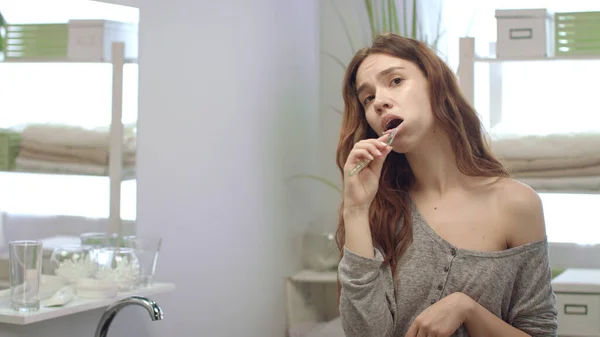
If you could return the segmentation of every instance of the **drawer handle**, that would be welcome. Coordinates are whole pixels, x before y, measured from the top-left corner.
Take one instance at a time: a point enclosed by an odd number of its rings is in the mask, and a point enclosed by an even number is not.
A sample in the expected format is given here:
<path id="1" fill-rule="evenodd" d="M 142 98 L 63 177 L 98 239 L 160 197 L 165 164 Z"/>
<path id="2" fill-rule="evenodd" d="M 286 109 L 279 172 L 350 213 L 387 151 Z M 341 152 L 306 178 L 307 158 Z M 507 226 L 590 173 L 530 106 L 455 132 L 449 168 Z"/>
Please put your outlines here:
<path id="1" fill-rule="evenodd" d="M 575 304 L 565 304 L 564 307 L 564 313 L 568 315 L 587 315 L 588 311 L 587 305 Z"/>
<path id="2" fill-rule="evenodd" d="M 511 40 L 518 39 L 531 39 L 532 37 L 532 29 L 530 28 L 516 28 L 514 29 L 509 29 L 509 36 Z"/>

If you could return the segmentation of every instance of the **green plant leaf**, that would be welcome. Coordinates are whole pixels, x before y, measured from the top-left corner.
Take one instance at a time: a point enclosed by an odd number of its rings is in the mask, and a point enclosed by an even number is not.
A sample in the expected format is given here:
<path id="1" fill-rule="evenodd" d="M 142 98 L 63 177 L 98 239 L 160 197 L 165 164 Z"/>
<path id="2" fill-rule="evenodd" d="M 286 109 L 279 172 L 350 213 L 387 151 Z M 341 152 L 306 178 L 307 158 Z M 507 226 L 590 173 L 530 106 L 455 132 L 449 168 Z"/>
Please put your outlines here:
<path id="1" fill-rule="evenodd" d="M 330 2 L 336 14 L 340 20 L 344 30 L 346 36 L 350 45 L 351 50 L 353 54 L 357 51 L 354 44 L 353 40 L 345 20 L 344 19 L 336 5 L 334 0 L 331 0 Z"/>
<path id="2" fill-rule="evenodd" d="M 412 22 L 412 37 L 413 39 L 417 39 L 417 0 L 413 0 Z"/>
<path id="3" fill-rule="evenodd" d="M 3 52 L 5 48 L 4 43 L 4 38 L 2 35 L 2 29 L 3 27 L 6 35 L 7 33 L 7 24 L 1 12 L 0 15 L 0 53 L 2 53 Z"/>
<path id="4" fill-rule="evenodd" d="M 308 179 L 317 181 L 335 190 L 339 193 L 342 194 L 342 189 L 338 187 L 335 183 L 331 182 L 331 181 L 319 176 L 310 174 L 296 174 L 298 175 L 293 175 L 289 178 L 292 179 Z"/>
<path id="5" fill-rule="evenodd" d="M 330 108 L 336 112 L 340 115 L 343 115 L 343 111 L 340 109 L 332 105 L 330 105 Z"/>
<path id="6" fill-rule="evenodd" d="M 381 33 L 384 33 L 389 32 L 389 23 L 388 16 L 386 12 L 386 8 L 387 6 L 385 4 L 386 0 L 382 0 L 381 7 L 380 5 L 381 9 L 382 27 Z M 388 2 L 390 1 L 388 0 L 387 0 Z"/>
<path id="7" fill-rule="evenodd" d="M 338 64 L 340 65 L 343 70 L 347 69 L 346 68 L 346 65 L 337 57 L 330 53 L 326 51 L 322 51 L 323 54 L 329 57 Z"/>
<path id="8" fill-rule="evenodd" d="M 403 31 L 401 35 L 402 35 L 406 36 L 408 33 L 408 25 L 407 18 L 408 20 L 407 14 L 408 10 L 407 5 L 407 1 L 409 0 L 402 0 L 403 6 Z"/>
<path id="9" fill-rule="evenodd" d="M 388 3 L 389 7 L 388 10 L 390 14 L 390 18 L 391 24 L 390 22 L 391 28 L 393 33 L 400 35 L 401 35 L 401 33 L 399 27 L 398 17 L 398 13 L 396 5 L 395 0 L 389 0 Z"/>
<path id="10" fill-rule="evenodd" d="M 376 29 L 374 23 L 373 9 L 373 5 L 372 0 L 366 0 L 364 1 L 368 16 L 371 33 L 371 38 L 375 40 L 376 34 Z"/>
<path id="11" fill-rule="evenodd" d="M 432 48 L 437 51 L 437 47 L 440 39 L 445 33 L 445 30 L 443 31 L 442 32 L 438 34 L 433 43 L 433 44 Z"/>

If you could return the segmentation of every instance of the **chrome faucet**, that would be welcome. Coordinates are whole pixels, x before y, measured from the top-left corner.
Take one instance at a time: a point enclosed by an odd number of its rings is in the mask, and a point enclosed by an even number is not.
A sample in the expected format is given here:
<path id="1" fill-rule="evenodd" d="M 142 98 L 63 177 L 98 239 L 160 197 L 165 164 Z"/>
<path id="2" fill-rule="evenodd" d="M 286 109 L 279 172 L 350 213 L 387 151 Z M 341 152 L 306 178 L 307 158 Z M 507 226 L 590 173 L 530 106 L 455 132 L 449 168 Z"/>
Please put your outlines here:
<path id="1" fill-rule="evenodd" d="M 123 307 L 130 305 L 138 305 L 144 307 L 149 313 L 152 321 L 163 320 L 163 312 L 156 302 L 144 297 L 136 296 L 130 296 L 112 304 L 106 309 L 99 322 L 95 333 L 95 337 L 106 337 L 111 324 L 114 318 Z"/>

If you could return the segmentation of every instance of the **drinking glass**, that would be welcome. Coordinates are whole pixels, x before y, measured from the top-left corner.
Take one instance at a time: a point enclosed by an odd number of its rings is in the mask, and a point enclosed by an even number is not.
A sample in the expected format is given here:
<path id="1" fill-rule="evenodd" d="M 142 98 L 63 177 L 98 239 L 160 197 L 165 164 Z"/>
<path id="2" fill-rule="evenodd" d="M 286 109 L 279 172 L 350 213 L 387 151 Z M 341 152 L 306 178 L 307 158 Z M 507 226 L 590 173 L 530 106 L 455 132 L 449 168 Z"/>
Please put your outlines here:
<path id="1" fill-rule="evenodd" d="M 40 306 L 39 290 L 41 277 L 43 245 L 41 241 L 13 241 L 9 242 L 10 288 L 11 286 L 11 306 L 13 310 L 21 312 L 29 312 L 39 310 Z"/>
<path id="2" fill-rule="evenodd" d="M 125 247 L 134 249 L 136 255 L 139 261 L 141 270 L 140 275 L 140 281 L 139 285 L 143 287 L 149 287 L 153 285 L 154 281 L 158 256 L 162 242 L 162 237 L 127 236 L 123 238 L 123 240 Z"/>

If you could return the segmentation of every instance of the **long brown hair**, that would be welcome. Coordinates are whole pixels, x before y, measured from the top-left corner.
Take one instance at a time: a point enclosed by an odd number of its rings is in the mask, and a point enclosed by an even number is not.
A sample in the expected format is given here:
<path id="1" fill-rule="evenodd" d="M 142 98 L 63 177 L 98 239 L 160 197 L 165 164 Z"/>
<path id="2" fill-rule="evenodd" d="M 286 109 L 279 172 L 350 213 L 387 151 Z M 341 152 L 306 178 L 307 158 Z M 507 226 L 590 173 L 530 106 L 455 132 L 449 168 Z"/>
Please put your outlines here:
<path id="1" fill-rule="evenodd" d="M 359 66 L 369 55 L 379 53 L 387 54 L 413 63 L 419 67 L 428 82 L 431 108 L 437 122 L 450 138 L 452 148 L 455 154 L 458 168 L 462 173 L 470 176 L 507 177 L 508 172 L 490 151 L 486 141 L 481 121 L 475 111 L 462 94 L 452 70 L 428 46 L 420 41 L 392 34 L 385 34 L 377 37 L 373 42 L 371 47 L 359 50 L 350 62 L 346 70 L 343 87 L 344 111 L 339 141 L 337 149 L 337 164 L 344 180 L 344 165 L 354 144 L 360 140 L 377 137 L 376 133 L 369 125 L 365 117 L 365 112 L 356 94 L 356 77 Z M 381 250 L 385 260 L 391 267 L 395 278 L 398 261 L 412 240 L 412 233 L 409 190 L 415 180 L 404 154 L 393 152 L 387 156 L 383 166 L 378 190 L 369 210 L 369 221 L 374 246 Z M 344 219 L 342 213 L 344 205 L 343 200 L 339 211 L 339 221 L 336 238 L 341 254 L 345 243 Z"/>

